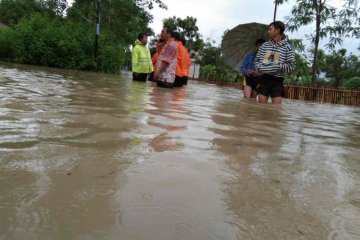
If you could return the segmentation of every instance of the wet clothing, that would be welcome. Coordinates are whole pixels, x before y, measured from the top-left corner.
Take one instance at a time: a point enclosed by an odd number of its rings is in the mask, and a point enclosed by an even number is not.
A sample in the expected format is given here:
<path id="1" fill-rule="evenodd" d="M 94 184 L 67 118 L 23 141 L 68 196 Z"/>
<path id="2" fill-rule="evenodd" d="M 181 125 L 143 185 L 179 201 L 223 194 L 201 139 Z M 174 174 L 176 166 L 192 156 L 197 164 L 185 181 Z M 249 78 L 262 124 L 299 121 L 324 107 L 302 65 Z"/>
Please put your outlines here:
<path id="1" fill-rule="evenodd" d="M 183 58 L 184 64 L 184 76 L 182 77 L 182 81 L 183 85 L 187 85 L 189 74 L 190 68 L 192 64 L 191 60 L 190 55 L 187 49 L 184 46 L 184 60 Z"/>
<path id="2" fill-rule="evenodd" d="M 157 51 L 153 56 L 152 59 L 152 61 L 154 72 L 156 71 L 156 64 L 159 54 Z"/>
<path id="3" fill-rule="evenodd" d="M 254 60 L 255 70 L 263 74 L 260 81 L 260 85 L 258 89 L 258 94 L 272 98 L 277 97 L 283 97 L 283 84 L 285 73 L 289 73 L 295 70 L 295 57 L 294 52 L 291 45 L 287 42 L 288 41 L 284 39 L 279 42 L 269 41 L 262 44 Z"/>
<path id="4" fill-rule="evenodd" d="M 187 77 L 189 76 L 189 71 L 192 64 L 190 56 L 188 51 L 184 46 L 184 56 L 183 60 L 184 64 L 184 76 Z"/>
<path id="5" fill-rule="evenodd" d="M 145 73 L 147 74 L 153 72 L 153 65 L 151 61 L 151 57 L 149 49 L 138 40 L 135 40 L 135 45 L 132 51 L 132 71 L 136 73 Z"/>
<path id="6" fill-rule="evenodd" d="M 249 86 L 253 89 L 251 90 L 257 91 L 258 84 L 260 83 L 260 77 L 255 77 L 247 76 L 245 77 L 246 81 L 245 79 L 245 84 L 243 84 Z"/>
<path id="7" fill-rule="evenodd" d="M 258 94 L 260 94 L 264 96 L 273 98 L 278 97 L 283 97 L 284 93 L 284 88 L 283 84 L 284 78 L 280 77 L 272 76 L 273 75 L 264 74 L 263 76 L 262 74 L 260 81 L 260 85 L 258 89 L 257 90 Z"/>
<path id="8" fill-rule="evenodd" d="M 241 67 L 241 71 L 244 76 L 248 75 L 247 74 L 248 69 L 249 70 L 254 72 L 255 71 L 254 66 L 254 62 L 256 54 L 256 52 L 252 52 L 248 54 L 245 59 Z"/>
<path id="9" fill-rule="evenodd" d="M 266 74 L 272 75 L 278 77 L 284 77 L 285 73 L 289 73 L 295 70 L 295 55 L 291 45 L 289 44 L 287 40 L 284 39 L 277 43 L 272 40 L 264 43 L 261 45 L 259 50 L 255 58 L 254 62 L 255 70 L 260 72 Z"/>
<path id="10" fill-rule="evenodd" d="M 182 43 L 181 41 L 176 41 L 176 42 L 178 49 L 177 65 L 176 66 L 175 75 L 176 75 L 174 83 L 174 87 L 181 87 L 183 84 L 182 77 L 184 76 L 185 68 L 185 64 L 184 60 L 185 54 L 185 48 Z"/>
<path id="11" fill-rule="evenodd" d="M 133 80 L 138 81 L 142 81 L 146 82 L 146 81 L 148 74 L 146 73 L 133 73 Z"/>
<path id="12" fill-rule="evenodd" d="M 179 77 L 183 77 L 184 76 L 185 66 L 184 58 L 185 56 L 185 49 L 181 41 L 176 41 L 176 42 L 178 49 L 177 63 L 176 68 L 175 74 Z"/>
<path id="13" fill-rule="evenodd" d="M 253 89 L 255 92 L 258 85 L 260 80 L 259 77 L 250 76 L 246 76 L 248 71 L 255 72 L 254 63 L 256 52 L 250 52 L 246 57 L 241 67 L 241 71 L 243 75 L 244 75 L 246 80 L 245 85 L 249 86 Z"/>
<path id="14" fill-rule="evenodd" d="M 156 82 L 156 83 L 158 87 L 169 88 L 173 88 L 174 84 L 174 83 L 159 81 Z"/>
<path id="15" fill-rule="evenodd" d="M 183 77 L 177 76 L 178 75 L 175 76 L 174 87 L 182 87 L 183 85 Z"/>
<path id="16" fill-rule="evenodd" d="M 151 60 L 152 60 L 153 67 L 154 71 L 151 73 L 150 74 L 148 80 L 150 81 L 154 81 L 154 73 L 156 70 L 156 62 L 158 58 L 158 54 L 159 55 L 157 51 L 153 56 Z"/>
<path id="17" fill-rule="evenodd" d="M 165 83 L 170 83 L 172 86 L 175 80 L 175 71 L 177 63 L 178 48 L 174 38 L 170 38 L 160 52 L 156 63 L 156 67 L 157 71 L 163 63 L 167 64 L 166 68 L 160 73 L 158 81 Z M 157 84 L 160 86 L 166 86 L 170 84 L 168 84 Z"/>

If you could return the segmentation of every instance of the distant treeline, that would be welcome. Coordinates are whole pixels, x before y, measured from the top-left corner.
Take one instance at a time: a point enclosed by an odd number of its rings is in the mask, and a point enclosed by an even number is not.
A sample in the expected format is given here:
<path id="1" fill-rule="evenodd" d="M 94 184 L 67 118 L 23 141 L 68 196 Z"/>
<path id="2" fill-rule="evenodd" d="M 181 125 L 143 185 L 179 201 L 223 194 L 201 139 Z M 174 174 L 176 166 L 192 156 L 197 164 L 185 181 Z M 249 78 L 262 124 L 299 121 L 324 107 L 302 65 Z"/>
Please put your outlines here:
<path id="1" fill-rule="evenodd" d="M 1 0 L 0 5 L 0 21 L 9 27 L 0 26 L 0 60 L 19 63 L 80 70 L 94 70 L 111 73 L 118 72 L 122 65 L 128 62 L 130 47 L 139 32 L 152 32 L 147 27 L 152 17 L 146 10 L 156 3 L 162 3 L 161 1 L 143 0 L 130 1 L 116 0 L 102 0 L 101 13 L 101 22 L 98 66 L 95 62 L 94 54 L 95 36 L 95 2 L 76 0 L 69 9 L 66 0 L 47 0 L 43 1 L 35 0 Z"/>

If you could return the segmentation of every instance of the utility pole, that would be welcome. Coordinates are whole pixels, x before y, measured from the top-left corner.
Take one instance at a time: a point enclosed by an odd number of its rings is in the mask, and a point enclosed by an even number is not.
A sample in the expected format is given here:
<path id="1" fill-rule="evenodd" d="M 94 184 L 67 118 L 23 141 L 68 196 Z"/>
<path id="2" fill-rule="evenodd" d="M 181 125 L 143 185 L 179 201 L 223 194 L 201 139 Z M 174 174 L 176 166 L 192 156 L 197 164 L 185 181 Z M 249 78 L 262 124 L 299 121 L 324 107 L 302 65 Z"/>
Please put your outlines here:
<path id="1" fill-rule="evenodd" d="M 95 42 L 94 55 L 96 66 L 96 70 L 98 70 L 99 66 L 99 62 L 98 58 L 99 52 L 99 46 L 100 28 L 100 8 L 101 0 L 95 0 L 96 16 L 96 21 L 95 38 Z"/>

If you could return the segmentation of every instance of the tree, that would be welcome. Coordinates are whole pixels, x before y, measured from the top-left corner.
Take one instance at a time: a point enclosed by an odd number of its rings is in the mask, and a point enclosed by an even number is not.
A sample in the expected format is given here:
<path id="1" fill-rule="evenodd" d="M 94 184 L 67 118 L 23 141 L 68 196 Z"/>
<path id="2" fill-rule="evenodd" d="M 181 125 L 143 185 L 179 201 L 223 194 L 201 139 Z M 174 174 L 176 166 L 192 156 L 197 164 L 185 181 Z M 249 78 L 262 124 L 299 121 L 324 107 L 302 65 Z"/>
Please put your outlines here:
<path id="1" fill-rule="evenodd" d="M 39 1 L 35 0 L 1 0 L 0 3 L 0 21 L 7 25 L 12 26 L 16 25 L 22 18 L 27 17 L 35 13 L 43 13 L 47 11 L 46 6 L 46 5 Z"/>
<path id="2" fill-rule="evenodd" d="M 331 54 L 325 54 L 321 60 L 319 57 L 319 62 L 323 64 L 318 68 L 322 71 L 326 73 L 326 77 L 333 79 L 333 84 L 336 88 L 342 85 L 342 81 L 349 78 L 356 77 L 360 76 L 360 62 L 358 57 L 352 54 L 348 56 L 346 55 L 347 51 L 346 49 L 341 49 L 337 51 L 333 50 Z"/>
<path id="3" fill-rule="evenodd" d="M 360 89 L 360 77 L 351 77 L 353 78 L 348 79 L 343 82 L 342 87 L 350 89 Z"/>
<path id="4" fill-rule="evenodd" d="M 210 80 L 231 81 L 236 81 L 237 74 L 235 70 L 227 64 L 225 62 L 221 55 L 221 47 L 217 46 L 218 47 L 214 46 L 215 42 L 208 40 L 203 49 L 199 52 L 200 56 L 201 74 L 201 78 L 205 78 L 207 80 L 212 79 Z"/>
<path id="5" fill-rule="evenodd" d="M 34 14 L 37 13 L 45 14 L 51 17 L 57 17 L 55 16 L 64 17 L 65 15 L 65 10 L 67 6 L 67 0 L 43 0 L 45 1 L 37 0 L 0 0 L 0 20 L 4 23 L 11 26 L 15 26 L 19 21 L 25 17 L 29 17 Z"/>
<path id="6" fill-rule="evenodd" d="M 154 4 L 158 4 L 162 8 L 166 8 L 166 5 L 159 0 L 137 0 L 133 1 L 129 0 L 102 0 L 101 9 L 101 29 L 106 30 L 114 34 L 119 41 L 130 45 L 137 38 L 138 33 L 143 32 L 151 34 L 152 30 L 147 25 L 154 19 L 148 10 L 154 7 Z M 94 25 L 95 17 L 95 4 L 93 0 L 75 0 L 74 4 L 68 10 L 67 14 L 69 19 L 72 21 L 87 23 L 90 25 Z"/>
<path id="7" fill-rule="evenodd" d="M 316 74 L 318 70 L 318 65 L 317 58 L 320 40 L 327 37 L 329 40 L 326 45 L 329 49 L 333 50 L 337 44 L 342 43 L 342 37 L 351 37 L 360 38 L 360 30 L 359 26 L 360 22 L 359 14 L 360 10 L 358 4 L 358 0 L 344 0 L 343 8 L 337 9 L 327 4 L 327 0 L 296 0 L 296 3 L 291 12 L 291 16 L 287 17 L 287 24 L 288 28 L 291 32 L 296 31 L 302 26 L 306 26 L 315 23 L 315 32 L 309 35 L 308 36 L 314 44 L 313 58 L 312 63 L 312 84 L 316 85 Z"/>
<path id="8" fill-rule="evenodd" d="M 180 32 L 181 36 L 185 38 L 187 41 L 187 46 L 190 51 L 193 50 L 197 52 L 203 48 L 205 44 L 201 37 L 200 32 L 199 34 L 199 29 L 196 24 L 197 23 L 197 19 L 193 17 L 188 16 L 184 19 L 178 18 L 174 16 L 163 20 L 164 27 L 165 26 L 169 26 L 173 28 L 177 31 Z"/>
<path id="9" fill-rule="evenodd" d="M 326 77 L 329 77 L 334 79 L 335 80 L 334 85 L 335 88 L 339 87 L 341 81 L 344 77 L 345 73 L 347 69 L 345 67 L 346 63 L 346 49 L 341 49 L 336 52 L 334 50 L 331 55 L 325 55 L 325 64 L 323 68 L 323 69 L 326 73 Z"/>
<path id="10" fill-rule="evenodd" d="M 65 11 L 68 6 L 67 1 L 68 0 L 47 0 L 46 3 L 47 8 L 48 6 L 48 11 L 50 15 L 53 15 L 63 17 L 65 16 Z"/>
<path id="11" fill-rule="evenodd" d="M 157 4 L 159 8 L 166 9 L 167 9 L 167 6 L 160 0 L 135 0 L 135 3 L 141 8 L 145 10 L 146 9 L 153 9 L 155 3 L 156 4 Z"/>

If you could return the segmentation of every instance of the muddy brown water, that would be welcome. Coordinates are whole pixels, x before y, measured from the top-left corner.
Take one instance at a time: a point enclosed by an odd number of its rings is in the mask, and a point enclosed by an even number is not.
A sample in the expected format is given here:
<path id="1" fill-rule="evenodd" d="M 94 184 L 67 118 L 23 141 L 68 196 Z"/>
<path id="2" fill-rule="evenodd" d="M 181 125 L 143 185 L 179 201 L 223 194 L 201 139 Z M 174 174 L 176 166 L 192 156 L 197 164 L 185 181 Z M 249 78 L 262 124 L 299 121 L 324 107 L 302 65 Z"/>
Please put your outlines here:
<path id="1" fill-rule="evenodd" d="M 70 71 L 1 63 L 0 70 L 0 240 L 37 239 L 124 239 L 128 240 L 225 239 L 360 239 L 360 108 L 285 100 L 281 106 L 263 105 L 244 101 L 240 92 L 235 89 L 189 81 L 188 86 L 172 90 L 157 88 L 151 83 L 132 82 L 129 74 L 111 75 Z"/>

